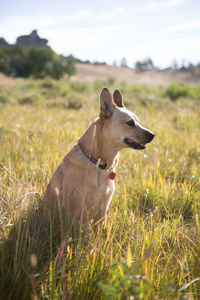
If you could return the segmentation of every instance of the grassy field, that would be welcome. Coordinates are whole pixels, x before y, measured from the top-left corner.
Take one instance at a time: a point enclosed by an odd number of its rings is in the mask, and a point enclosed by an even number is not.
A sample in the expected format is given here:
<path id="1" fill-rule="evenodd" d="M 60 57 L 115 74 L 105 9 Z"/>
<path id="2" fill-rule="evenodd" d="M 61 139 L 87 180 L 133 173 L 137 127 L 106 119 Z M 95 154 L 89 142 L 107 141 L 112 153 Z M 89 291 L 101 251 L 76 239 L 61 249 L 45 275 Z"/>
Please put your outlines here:
<path id="1" fill-rule="evenodd" d="M 53 81 L 47 78 L 43 80 L 29 80 L 17 79 L 0 83 L 0 243 L 0 299 L 200 299 L 200 180 L 200 86 L 192 87 L 178 84 L 165 88 L 151 88 L 147 86 L 129 86 L 124 83 L 117 84 L 112 77 L 106 81 L 85 82 Z M 123 150 L 120 155 L 120 162 L 117 169 L 115 194 L 104 226 L 87 226 L 82 233 L 70 232 L 61 226 L 59 220 L 50 220 L 41 214 L 40 205 L 45 188 L 58 164 L 99 112 L 98 96 L 104 85 L 111 89 L 119 88 L 123 94 L 126 107 L 139 115 L 142 124 L 157 134 L 155 138 L 145 151 Z M 64 230 L 65 238 L 60 238 Z"/>

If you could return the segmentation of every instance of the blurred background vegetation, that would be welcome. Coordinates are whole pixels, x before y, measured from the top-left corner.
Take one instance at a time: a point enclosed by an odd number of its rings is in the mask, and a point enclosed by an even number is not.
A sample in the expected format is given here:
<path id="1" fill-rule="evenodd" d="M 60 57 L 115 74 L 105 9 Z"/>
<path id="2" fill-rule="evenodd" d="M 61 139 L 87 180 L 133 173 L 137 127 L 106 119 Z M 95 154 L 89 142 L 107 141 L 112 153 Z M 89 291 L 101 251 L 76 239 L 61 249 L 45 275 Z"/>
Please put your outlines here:
<path id="1" fill-rule="evenodd" d="M 7 46 L 0 48 L 0 71 L 7 75 L 10 75 L 16 77 L 26 77 L 43 78 L 47 76 L 57 79 L 61 78 L 65 73 L 69 75 L 73 75 L 76 70 L 75 63 L 75 59 L 71 55 L 67 57 L 57 55 L 50 47 L 46 47 L 27 49 L 21 46 L 15 46 L 11 47 Z"/>

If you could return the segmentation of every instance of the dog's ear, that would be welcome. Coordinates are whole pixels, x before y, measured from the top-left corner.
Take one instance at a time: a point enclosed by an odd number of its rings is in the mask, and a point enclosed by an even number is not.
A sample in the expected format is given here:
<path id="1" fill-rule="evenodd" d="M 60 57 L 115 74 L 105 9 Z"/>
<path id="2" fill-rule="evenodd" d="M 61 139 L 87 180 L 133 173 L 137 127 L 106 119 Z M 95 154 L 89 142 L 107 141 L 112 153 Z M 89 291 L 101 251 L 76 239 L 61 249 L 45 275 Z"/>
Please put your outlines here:
<path id="1" fill-rule="evenodd" d="M 117 89 L 116 89 L 113 94 L 113 98 L 115 103 L 118 107 L 124 107 L 122 96 L 119 90 Z"/>
<path id="2" fill-rule="evenodd" d="M 112 115 L 115 105 L 112 99 L 112 97 L 108 89 L 107 88 L 103 88 L 101 92 L 100 97 L 101 112 L 104 116 L 108 117 Z"/>

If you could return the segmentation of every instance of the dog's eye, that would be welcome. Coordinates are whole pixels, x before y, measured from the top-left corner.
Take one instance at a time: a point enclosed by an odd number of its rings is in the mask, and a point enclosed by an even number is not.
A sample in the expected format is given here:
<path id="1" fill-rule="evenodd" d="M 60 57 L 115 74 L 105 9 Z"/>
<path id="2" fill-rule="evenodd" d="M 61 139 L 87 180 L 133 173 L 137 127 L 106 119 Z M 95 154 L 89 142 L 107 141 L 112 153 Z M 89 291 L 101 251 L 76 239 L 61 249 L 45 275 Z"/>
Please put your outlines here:
<path id="1" fill-rule="evenodd" d="M 127 125 L 133 127 L 135 126 L 135 124 L 134 120 L 128 120 L 130 121 L 126 122 Z"/>

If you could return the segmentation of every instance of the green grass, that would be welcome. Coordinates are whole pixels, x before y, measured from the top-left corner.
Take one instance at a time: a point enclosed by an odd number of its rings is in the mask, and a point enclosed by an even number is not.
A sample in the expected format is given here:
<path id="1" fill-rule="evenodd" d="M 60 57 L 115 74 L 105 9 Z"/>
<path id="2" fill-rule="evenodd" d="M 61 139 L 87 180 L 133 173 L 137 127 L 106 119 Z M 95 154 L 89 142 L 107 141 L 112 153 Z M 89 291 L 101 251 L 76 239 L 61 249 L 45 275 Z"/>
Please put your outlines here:
<path id="1" fill-rule="evenodd" d="M 18 80 L 12 88 L 8 86 L 0 86 L 0 92 L 3 99 L 0 104 L 0 223 L 0 299 L 87 299 L 199 299 L 200 293 L 200 245 L 200 166 L 200 103 L 198 97 L 190 97 L 189 93 L 171 102 L 163 88 L 155 89 L 138 86 L 128 86 L 124 83 L 116 84 L 113 79 L 106 82 L 99 81 L 92 84 L 87 83 L 56 81 L 45 79 L 36 81 L 30 80 Z M 154 141 L 143 151 L 123 150 L 120 155 L 120 162 L 117 169 L 116 188 L 106 223 L 102 226 L 85 226 L 84 231 L 79 234 L 70 231 L 57 214 L 50 219 L 42 215 L 41 207 L 42 195 L 53 173 L 65 154 L 76 142 L 79 137 L 98 114 L 99 110 L 98 96 L 103 85 L 121 88 L 128 108 L 138 114 L 142 123 L 156 133 Z M 190 88 L 198 91 L 199 87 Z"/>

